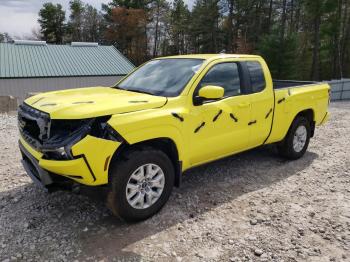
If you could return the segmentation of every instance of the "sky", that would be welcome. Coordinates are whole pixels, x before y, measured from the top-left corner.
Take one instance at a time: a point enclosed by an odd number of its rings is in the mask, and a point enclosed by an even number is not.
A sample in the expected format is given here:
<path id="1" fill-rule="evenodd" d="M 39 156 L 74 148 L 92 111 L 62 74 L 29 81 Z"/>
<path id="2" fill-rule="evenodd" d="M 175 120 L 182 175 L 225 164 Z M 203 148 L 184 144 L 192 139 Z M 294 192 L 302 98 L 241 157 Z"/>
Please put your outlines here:
<path id="1" fill-rule="evenodd" d="M 10 36 L 20 38 L 25 36 L 30 35 L 33 29 L 40 29 L 37 21 L 38 17 L 38 13 L 40 9 L 45 2 L 60 3 L 67 12 L 69 4 L 69 0 L 0 0 L 0 33 L 6 32 L 10 34 Z M 110 2 L 110 0 L 83 0 L 83 2 L 87 3 L 99 9 L 101 8 L 101 4 Z M 194 0 L 185 0 L 185 3 L 188 3 L 191 7 Z M 66 11 L 66 19 L 68 15 Z"/>
<path id="2" fill-rule="evenodd" d="M 68 9 L 69 0 L 5 0 L 0 0 L 0 32 L 7 32 L 13 37 L 17 36 L 21 37 L 25 35 L 31 34 L 32 28 L 39 28 L 37 21 L 38 17 L 38 13 L 40 9 L 45 2 L 59 3 L 63 5 L 64 11 Z M 100 9 L 102 3 L 108 3 L 110 0 L 83 0 L 83 2 L 90 4 L 96 8 Z M 66 17 L 67 19 L 67 12 Z"/>

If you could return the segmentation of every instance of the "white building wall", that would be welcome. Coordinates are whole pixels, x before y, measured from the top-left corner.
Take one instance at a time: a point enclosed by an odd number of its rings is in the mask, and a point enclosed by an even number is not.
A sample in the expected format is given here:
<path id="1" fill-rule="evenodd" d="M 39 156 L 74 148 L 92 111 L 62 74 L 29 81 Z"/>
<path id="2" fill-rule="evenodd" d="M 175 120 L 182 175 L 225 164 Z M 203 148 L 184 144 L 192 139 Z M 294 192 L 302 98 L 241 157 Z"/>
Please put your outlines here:
<path id="1" fill-rule="evenodd" d="M 19 102 L 24 100 L 27 97 L 28 93 L 32 93 L 50 91 L 82 87 L 105 86 L 111 86 L 117 82 L 122 76 L 89 76 L 85 77 L 68 77 L 46 78 L 28 78 L 6 79 L 0 79 L 0 96 L 13 96 L 18 98 Z"/>

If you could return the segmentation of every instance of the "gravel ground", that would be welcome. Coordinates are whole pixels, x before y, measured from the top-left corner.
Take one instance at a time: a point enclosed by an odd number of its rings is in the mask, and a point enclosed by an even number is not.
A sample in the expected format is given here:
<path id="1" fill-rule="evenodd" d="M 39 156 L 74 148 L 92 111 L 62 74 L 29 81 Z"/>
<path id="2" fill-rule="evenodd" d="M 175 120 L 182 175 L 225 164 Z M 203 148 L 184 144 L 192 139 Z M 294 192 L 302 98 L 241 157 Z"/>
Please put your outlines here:
<path id="1" fill-rule="evenodd" d="M 168 203 L 159 214 L 144 222 L 136 224 L 126 224 L 113 217 L 104 206 L 104 191 L 100 189 L 85 189 L 79 194 L 67 192 L 44 193 L 33 185 L 21 166 L 17 140 L 16 119 L 14 115 L 0 115 L 0 261 L 41 261 L 45 260 L 60 261 L 240 261 L 350 261 L 350 102 L 333 103 L 331 107 L 332 117 L 328 124 L 317 129 L 316 136 L 311 142 L 309 150 L 301 160 L 290 162 L 279 158 L 271 147 L 260 148 L 195 169 L 187 173 L 180 189 L 175 189 Z"/>

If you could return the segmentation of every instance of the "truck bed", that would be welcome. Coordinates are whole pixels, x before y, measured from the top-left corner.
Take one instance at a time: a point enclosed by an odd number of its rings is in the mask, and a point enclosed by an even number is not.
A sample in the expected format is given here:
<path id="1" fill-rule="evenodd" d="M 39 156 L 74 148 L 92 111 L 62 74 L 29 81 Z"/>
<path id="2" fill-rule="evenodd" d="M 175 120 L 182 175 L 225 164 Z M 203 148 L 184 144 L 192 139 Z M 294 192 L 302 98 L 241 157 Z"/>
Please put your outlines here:
<path id="1" fill-rule="evenodd" d="M 275 108 L 273 122 L 270 136 L 267 141 L 267 143 L 275 143 L 283 140 L 287 133 L 290 126 L 298 113 L 306 111 L 310 113 L 315 125 L 319 125 L 325 122 L 327 117 L 327 112 L 329 100 L 329 85 L 326 83 L 322 83 L 301 81 L 273 80 L 275 99 Z"/>
<path id="2" fill-rule="evenodd" d="M 273 87 L 274 89 L 278 89 L 294 87 L 301 87 L 307 85 L 317 84 L 317 82 L 300 81 L 290 80 L 273 80 Z"/>

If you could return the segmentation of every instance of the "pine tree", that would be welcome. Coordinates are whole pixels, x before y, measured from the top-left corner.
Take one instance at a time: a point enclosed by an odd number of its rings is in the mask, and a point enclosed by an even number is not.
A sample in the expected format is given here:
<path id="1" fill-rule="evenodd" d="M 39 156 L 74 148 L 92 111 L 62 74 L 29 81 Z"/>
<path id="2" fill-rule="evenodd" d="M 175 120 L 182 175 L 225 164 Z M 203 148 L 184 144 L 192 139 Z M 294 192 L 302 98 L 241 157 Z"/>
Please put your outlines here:
<path id="1" fill-rule="evenodd" d="M 62 44 L 64 39 L 65 31 L 65 23 L 64 25 L 65 17 L 65 12 L 60 4 L 45 3 L 42 8 L 39 12 L 39 17 L 38 21 L 40 25 L 41 29 L 41 33 L 44 40 L 50 43 Z"/>
<path id="2" fill-rule="evenodd" d="M 293 78 L 305 80 L 321 80 L 333 78 L 350 77 L 350 0 L 196 0 L 191 12 L 183 0 L 115 0 L 111 0 L 109 4 L 102 5 L 102 12 L 83 2 L 85 0 L 70 0 L 70 15 L 67 29 L 65 22 L 65 12 L 59 4 L 55 5 L 51 3 L 44 4 L 39 13 L 39 20 L 42 38 L 50 43 L 61 43 L 67 41 L 91 41 L 114 45 L 126 55 L 135 63 L 139 64 L 154 56 L 194 53 L 217 53 L 223 51 L 230 53 L 260 53 L 266 58 L 275 78 Z M 4 36 L 0 34 L 0 41 L 5 41 Z"/>
<path id="3" fill-rule="evenodd" d="M 270 70 L 273 77 L 277 79 L 292 79 L 296 77 L 297 64 L 296 62 L 297 44 L 297 40 L 296 35 L 292 34 L 287 36 L 283 39 L 283 45 L 281 45 L 280 31 L 274 31 L 269 35 L 267 35 L 263 38 L 258 47 L 258 53 L 262 55 L 266 60 L 269 65 Z"/>
<path id="4" fill-rule="evenodd" d="M 170 7 L 169 6 L 168 2 L 164 0 L 155 0 L 149 5 L 151 6 L 150 10 L 151 19 L 150 28 L 152 29 L 153 33 L 152 35 L 153 39 L 153 57 L 156 57 L 159 53 L 159 48 L 161 39 L 161 35 L 164 35 L 164 30 L 166 30 L 166 23 L 167 15 L 169 12 Z"/>
<path id="5" fill-rule="evenodd" d="M 7 43 L 13 41 L 13 40 L 8 33 L 4 32 L 6 33 L 0 33 L 0 43 Z"/>
<path id="6" fill-rule="evenodd" d="M 103 23 L 103 17 L 101 13 L 97 11 L 97 9 L 90 5 L 86 4 L 84 9 L 83 22 L 83 30 L 82 32 L 83 40 L 89 42 L 103 42 L 103 33 L 102 31 L 104 30 Z"/>
<path id="7" fill-rule="evenodd" d="M 190 29 L 193 47 L 193 51 L 197 53 L 216 53 L 221 51 L 224 49 L 222 33 L 220 26 L 220 14 L 219 9 L 218 0 L 197 0 L 194 5 L 191 17 L 191 25 Z"/>
<path id="8" fill-rule="evenodd" d="M 172 49 L 171 54 L 184 54 L 188 53 L 189 49 L 189 34 L 190 12 L 187 6 L 183 0 L 175 0 L 172 7 L 170 16 L 171 16 L 170 34 L 170 38 L 172 42 Z"/>
<path id="9" fill-rule="evenodd" d="M 69 30 L 71 31 L 72 37 L 72 41 L 83 41 L 83 24 L 84 14 L 85 8 L 83 2 L 80 0 L 73 0 L 69 2 L 70 10 L 71 14 L 70 15 L 70 20 L 68 24 Z"/>

